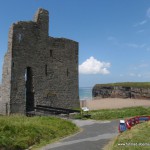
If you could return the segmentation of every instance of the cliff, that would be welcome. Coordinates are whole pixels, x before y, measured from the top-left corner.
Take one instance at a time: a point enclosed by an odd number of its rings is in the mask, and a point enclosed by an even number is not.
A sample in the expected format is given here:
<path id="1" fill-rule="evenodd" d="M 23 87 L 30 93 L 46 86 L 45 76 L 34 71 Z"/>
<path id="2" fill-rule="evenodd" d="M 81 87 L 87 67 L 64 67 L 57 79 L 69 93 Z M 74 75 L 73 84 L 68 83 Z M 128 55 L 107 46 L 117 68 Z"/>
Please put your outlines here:
<path id="1" fill-rule="evenodd" d="M 98 84 L 93 87 L 92 91 L 92 95 L 94 99 L 103 98 L 125 98 L 142 99 L 150 99 L 150 83 L 148 82 L 142 82 L 138 83 L 132 82 L 127 82 L 125 83 L 120 83 L 104 84 Z"/>

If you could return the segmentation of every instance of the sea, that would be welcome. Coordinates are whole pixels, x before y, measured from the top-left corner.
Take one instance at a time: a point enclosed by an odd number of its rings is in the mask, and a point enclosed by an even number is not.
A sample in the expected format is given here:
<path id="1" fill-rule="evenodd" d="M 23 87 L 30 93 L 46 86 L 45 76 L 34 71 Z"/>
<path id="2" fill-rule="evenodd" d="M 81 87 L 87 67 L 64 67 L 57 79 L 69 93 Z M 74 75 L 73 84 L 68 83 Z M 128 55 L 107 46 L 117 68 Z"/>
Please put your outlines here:
<path id="1" fill-rule="evenodd" d="M 92 87 L 79 87 L 79 96 L 80 100 L 92 100 Z"/>

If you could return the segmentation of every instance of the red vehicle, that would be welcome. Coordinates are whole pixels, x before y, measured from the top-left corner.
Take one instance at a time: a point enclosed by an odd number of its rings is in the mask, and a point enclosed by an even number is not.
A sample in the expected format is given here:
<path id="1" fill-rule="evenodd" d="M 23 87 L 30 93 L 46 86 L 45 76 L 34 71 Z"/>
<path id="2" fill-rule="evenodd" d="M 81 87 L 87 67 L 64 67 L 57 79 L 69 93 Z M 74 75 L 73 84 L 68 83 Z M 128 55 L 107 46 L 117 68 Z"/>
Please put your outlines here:
<path id="1" fill-rule="evenodd" d="M 118 129 L 120 133 L 123 132 L 128 129 L 132 129 L 130 128 L 135 125 L 143 122 L 148 121 L 150 120 L 150 116 L 138 116 L 128 119 L 124 120 L 120 120 Z"/>

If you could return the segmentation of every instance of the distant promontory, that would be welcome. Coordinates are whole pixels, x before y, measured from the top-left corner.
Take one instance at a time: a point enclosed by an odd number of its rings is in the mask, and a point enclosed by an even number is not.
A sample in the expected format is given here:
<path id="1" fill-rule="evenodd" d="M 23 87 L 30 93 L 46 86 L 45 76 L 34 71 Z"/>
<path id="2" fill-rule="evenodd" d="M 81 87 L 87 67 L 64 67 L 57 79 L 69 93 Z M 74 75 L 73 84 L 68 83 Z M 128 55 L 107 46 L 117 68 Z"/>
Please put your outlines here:
<path id="1" fill-rule="evenodd" d="M 92 95 L 94 99 L 107 98 L 124 98 L 141 99 L 150 99 L 150 82 L 123 82 L 121 83 L 115 83 L 101 84 L 97 84 L 93 87 L 92 91 Z"/>

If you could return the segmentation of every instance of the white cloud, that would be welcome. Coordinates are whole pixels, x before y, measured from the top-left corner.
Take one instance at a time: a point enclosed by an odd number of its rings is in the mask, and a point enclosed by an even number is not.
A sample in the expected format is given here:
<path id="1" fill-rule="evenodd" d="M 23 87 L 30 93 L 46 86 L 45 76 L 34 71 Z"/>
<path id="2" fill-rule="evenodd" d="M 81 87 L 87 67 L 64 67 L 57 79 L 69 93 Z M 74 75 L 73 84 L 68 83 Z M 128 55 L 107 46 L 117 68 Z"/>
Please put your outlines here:
<path id="1" fill-rule="evenodd" d="M 148 47 L 147 46 L 146 51 L 150 51 L 150 47 Z"/>
<path id="2" fill-rule="evenodd" d="M 111 41 L 114 41 L 115 40 L 116 42 L 116 38 L 112 36 L 109 36 L 107 39 Z"/>
<path id="3" fill-rule="evenodd" d="M 147 20 L 143 20 L 139 22 L 134 24 L 133 27 L 136 27 L 141 26 L 147 23 L 149 21 Z"/>
<path id="4" fill-rule="evenodd" d="M 79 66 L 79 73 L 82 74 L 108 74 L 110 73 L 108 69 L 111 65 L 109 62 L 103 62 L 99 61 L 92 56 L 80 65 Z"/>
<path id="5" fill-rule="evenodd" d="M 125 75 L 121 74 L 118 76 L 122 77 Z"/>
<path id="6" fill-rule="evenodd" d="M 142 77 L 142 74 L 137 74 L 138 77 Z"/>
<path id="7" fill-rule="evenodd" d="M 147 20 L 144 20 L 140 22 L 139 21 L 139 25 L 143 25 L 147 23 Z"/>
<path id="8" fill-rule="evenodd" d="M 140 30 L 139 30 L 135 33 L 142 33 L 146 30 L 142 29 Z"/>
<path id="9" fill-rule="evenodd" d="M 143 77 L 148 78 L 150 78 L 150 72 L 145 72 L 143 75 Z"/>
<path id="10" fill-rule="evenodd" d="M 135 73 L 129 73 L 129 76 L 133 76 L 132 77 L 136 76 Z"/>
<path id="11" fill-rule="evenodd" d="M 142 77 L 142 74 L 138 73 L 139 74 L 133 73 L 129 73 L 129 76 L 134 77 L 140 77 L 138 78 Z"/>
<path id="12" fill-rule="evenodd" d="M 111 42 L 115 45 L 118 45 L 119 47 L 119 43 L 117 38 L 112 36 L 110 36 L 106 39 Z"/>
<path id="13" fill-rule="evenodd" d="M 143 48 L 147 45 L 146 44 L 142 44 L 130 43 L 126 43 L 126 46 L 133 48 Z"/>
<path id="14" fill-rule="evenodd" d="M 131 43 L 127 43 L 121 42 L 123 43 L 119 42 L 119 41 L 116 37 L 110 36 L 106 39 L 111 42 L 112 42 L 113 45 L 118 46 L 123 48 L 124 47 L 137 48 L 145 48 L 147 45 L 145 43 L 141 44 Z M 141 31 L 139 32 L 141 32 L 145 31 L 143 30 Z"/>
<path id="15" fill-rule="evenodd" d="M 139 65 L 140 68 L 144 68 L 149 67 L 149 64 L 144 63 Z"/>
<path id="16" fill-rule="evenodd" d="M 137 44 L 133 43 L 127 43 L 126 45 L 129 47 L 134 48 L 138 48 L 139 46 Z"/>
<path id="17" fill-rule="evenodd" d="M 134 24 L 133 27 L 136 27 L 141 26 L 147 23 L 148 23 L 149 19 L 148 18 L 150 18 L 150 8 L 148 8 L 146 12 L 146 16 L 149 17 L 147 18 L 146 19 L 141 21 Z"/>
<path id="18" fill-rule="evenodd" d="M 149 17 L 150 19 L 150 8 L 148 8 L 147 13 L 147 17 Z"/>

